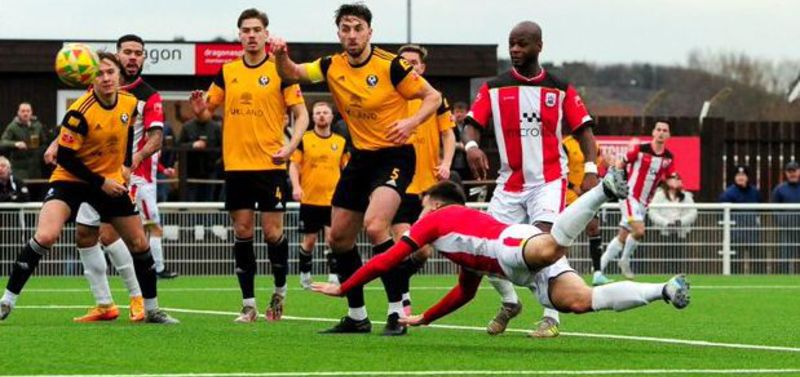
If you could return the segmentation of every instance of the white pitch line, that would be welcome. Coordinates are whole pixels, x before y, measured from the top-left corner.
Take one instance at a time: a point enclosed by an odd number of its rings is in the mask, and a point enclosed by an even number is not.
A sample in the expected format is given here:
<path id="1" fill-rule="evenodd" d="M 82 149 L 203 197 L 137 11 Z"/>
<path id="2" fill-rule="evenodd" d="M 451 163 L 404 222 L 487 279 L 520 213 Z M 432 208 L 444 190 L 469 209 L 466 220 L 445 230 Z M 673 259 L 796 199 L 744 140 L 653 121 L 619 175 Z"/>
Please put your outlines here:
<path id="1" fill-rule="evenodd" d="M 691 289 L 708 290 L 757 290 L 764 289 L 768 290 L 779 289 L 793 290 L 791 289 L 800 289 L 800 285 L 744 285 L 740 286 L 734 285 L 723 286 L 703 285 L 692 285 Z M 163 288 L 159 287 L 159 291 L 166 292 L 218 292 L 241 291 L 236 287 L 209 287 Z M 89 288 L 33 288 L 31 289 L 26 289 L 25 292 L 40 293 L 85 293 Z M 424 286 L 420 287 L 413 287 L 413 290 L 426 291 L 450 290 L 453 286 Z M 365 290 L 379 290 L 383 291 L 384 287 L 375 286 L 370 287 L 364 287 Z M 289 287 L 288 290 L 293 291 L 304 291 L 305 289 L 298 287 Z M 111 290 L 117 292 L 128 291 L 124 288 L 115 288 Z M 493 288 L 488 286 L 479 287 L 480 290 L 493 290 Z M 528 290 L 523 288 L 517 288 L 520 290 Z"/>
<path id="2" fill-rule="evenodd" d="M 46 375 L 52 377 L 216 377 L 290 377 L 313 376 L 317 377 L 332 376 L 439 376 L 446 375 L 450 376 L 509 375 L 674 375 L 678 374 L 703 375 L 764 374 L 777 374 L 800 373 L 800 369 L 619 369 L 615 370 L 480 370 L 466 370 L 420 371 L 336 371 L 314 372 L 251 372 L 229 373 L 160 373 L 138 374 L 82 374 L 60 375 Z M 41 377 L 45 375 L 1 375 L 11 377 Z"/>
<path id="3" fill-rule="evenodd" d="M 610 339 L 684 345 L 706 347 L 711 347 L 741 349 L 786 352 L 800 352 L 800 348 L 793 347 L 728 343 L 694 340 L 640 336 L 570 332 L 561 332 L 560 335 L 576 337 Z M 174 308 L 163 308 L 165 310 L 178 313 L 229 316 L 233 317 L 240 313 L 236 312 Z M 40 305 L 36 306 L 20 306 L 16 308 L 27 309 L 48 309 L 52 310 L 65 309 L 86 309 L 88 306 L 70 305 Z M 442 329 L 476 331 L 485 332 L 485 327 L 455 325 L 433 324 L 427 327 Z M 283 316 L 285 320 L 320 322 L 338 322 L 338 319 L 329 318 L 311 317 Z M 510 328 L 505 331 L 519 333 L 527 333 L 532 330 Z M 384 324 L 384 322 L 372 321 L 377 324 Z M 124 308 L 127 306 L 119 306 Z"/>

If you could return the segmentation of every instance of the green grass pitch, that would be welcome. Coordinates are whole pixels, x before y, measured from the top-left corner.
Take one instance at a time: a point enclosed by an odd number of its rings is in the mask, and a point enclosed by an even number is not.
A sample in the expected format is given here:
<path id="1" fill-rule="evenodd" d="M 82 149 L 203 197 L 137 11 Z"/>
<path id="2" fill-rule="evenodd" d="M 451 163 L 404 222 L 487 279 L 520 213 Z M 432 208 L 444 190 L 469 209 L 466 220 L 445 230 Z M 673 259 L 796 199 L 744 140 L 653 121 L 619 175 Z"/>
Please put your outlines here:
<path id="1" fill-rule="evenodd" d="M 541 308 L 528 290 L 518 290 L 525 308 L 503 336 L 490 337 L 482 329 L 499 306 L 499 297 L 486 282 L 473 302 L 435 324 L 456 326 L 411 328 L 408 336 L 392 338 L 379 336 L 387 305 L 379 282 L 368 286 L 367 301 L 374 332 L 368 335 L 321 335 L 317 333 L 345 313 L 345 299 L 327 298 L 299 288 L 298 276 L 289 276 L 289 290 L 283 322 L 263 321 L 263 311 L 272 291 L 270 277 L 258 277 L 258 302 L 262 315 L 257 323 L 244 325 L 232 323 L 241 301 L 235 277 L 181 277 L 175 281 L 159 281 L 161 306 L 183 322 L 175 327 L 128 323 L 126 309 L 121 309 L 121 317 L 113 323 L 75 324 L 70 319 L 83 313 L 93 303 L 84 278 L 33 277 L 8 320 L 0 323 L 0 375 L 113 375 L 164 374 L 183 375 L 248 374 L 252 376 L 289 375 L 379 375 L 416 373 L 420 375 L 465 375 L 591 371 L 596 374 L 611 375 L 636 373 L 684 375 L 712 374 L 711 370 L 744 374 L 777 373 L 800 376 L 800 280 L 796 277 L 748 276 L 692 276 L 692 304 L 681 312 L 662 302 L 622 313 L 608 312 L 562 316 L 562 337 L 550 340 L 536 340 L 525 336 L 541 315 Z M 411 288 L 415 314 L 441 298 L 456 281 L 456 276 L 415 276 Z M 127 305 L 127 296 L 118 278 L 110 278 L 117 305 Z M 664 281 L 665 276 L 641 276 L 642 281 Z M 637 337 L 619 338 L 612 335 Z"/>

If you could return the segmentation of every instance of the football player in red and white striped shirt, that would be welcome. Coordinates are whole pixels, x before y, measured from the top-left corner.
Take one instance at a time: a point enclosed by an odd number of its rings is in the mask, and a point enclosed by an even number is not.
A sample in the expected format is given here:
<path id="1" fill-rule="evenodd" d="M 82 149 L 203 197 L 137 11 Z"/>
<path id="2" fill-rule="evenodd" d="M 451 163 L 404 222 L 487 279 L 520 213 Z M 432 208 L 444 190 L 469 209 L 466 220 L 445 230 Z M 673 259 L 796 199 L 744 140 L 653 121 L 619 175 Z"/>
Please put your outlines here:
<path id="1" fill-rule="evenodd" d="M 543 45 L 541 28 L 535 23 L 527 21 L 516 25 L 509 34 L 509 52 L 513 65 L 512 69 L 488 81 L 481 87 L 468 115 L 467 142 L 465 146 L 468 161 L 475 177 L 485 180 L 488 167 L 486 156 L 477 145 L 482 130 L 493 126 L 500 157 L 499 177 L 488 210 L 493 217 L 508 224 L 533 224 L 545 231 L 549 230 L 556 216 L 564 209 L 567 186 L 567 154 L 561 147 L 563 136 L 570 133 L 578 140 L 585 159 L 585 175 L 580 191 L 587 191 L 597 184 L 596 145 L 592 130 L 593 120 L 574 87 L 546 71 L 540 66 L 538 57 Z M 512 284 L 503 280 L 489 279 L 502 298 L 503 306 L 487 328 L 488 333 L 494 335 L 503 332 L 509 320 L 520 312 L 521 305 Z M 558 312 L 545 310 L 545 316 L 553 320 L 547 323 L 558 324 Z"/>
<path id="2" fill-rule="evenodd" d="M 625 200 L 620 202 L 620 207 L 622 218 L 618 235 L 609 244 L 601 259 L 601 270 L 594 273 L 601 275 L 610 261 L 615 258 L 622 252 L 622 256 L 618 262 L 622 274 L 629 279 L 633 279 L 633 273 L 630 266 L 630 257 L 644 236 L 645 232 L 645 217 L 648 206 L 655 192 L 662 181 L 675 171 L 673 155 L 666 147 L 666 142 L 670 136 L 670 126 L 668 122 L 658 121 L 653 128 L 651 142 L 638 145 L 626 154 L 620 165 L 626 169 L 628 176 L 629 195 Z"/>
<path id="3" fill-rule="evenodd" d="M 607 200 L 625 196 L 626 185 L 621 172 L 612 169 L 602 183 L 585 193 L 556 219 L 551 233 L 545 233 L 535 226 L 524 224 L 505 224 L 482 212 L 464 206 L 464 194 L 456 184 L 447 181 L 436 184 L 423 194 L 423 211 L 419 221 L 414 224 L 401 240 L 384 253 L 376 256 L 358 270 L 340 286 L 332 283 L 313 283 L 312 290 L 328 295 L 342 296 L 352 289 L 359 287 L 389 271 L 416 250 L 427 244 L 461 267 L 458 284 L 440 301 L 422 314 L 400 319 L 401 324 L 416 326 L 428 324 L 460 308 L 475 296 L 483 275 L 496 276 L 530 289 L 542 305 L 562 312 L 583 313 L 604 310 L 622 311 L 663 299 L 680 309 L 689 304 L 689 287 L 684 275 L 677 275 L 664 284 L 620 282 L 593 288 L 587 285 L 576 271 L 571 268 L 566 258 L 568 248 Z"/>

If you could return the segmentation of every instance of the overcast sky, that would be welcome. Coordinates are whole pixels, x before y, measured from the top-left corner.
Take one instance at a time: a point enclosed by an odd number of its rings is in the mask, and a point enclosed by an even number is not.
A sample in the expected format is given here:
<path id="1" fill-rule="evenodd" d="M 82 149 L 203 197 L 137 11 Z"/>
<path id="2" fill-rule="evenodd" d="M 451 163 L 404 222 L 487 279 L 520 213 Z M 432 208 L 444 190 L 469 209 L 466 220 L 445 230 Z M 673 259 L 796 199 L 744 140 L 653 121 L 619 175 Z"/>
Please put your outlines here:
<path id="1" fill-rule="evenodd" d="M 647 62 L 665 64 L 685 64 L 689 50 L 696 48 L 718 51 L 745 51 L 756 57 L 773 60 L 800 60 L 800 0 L 598 0 L 412 0 L 412 41 L 417 43 L 498 44 L 498 56 L 507 58 L 506 43 L 508 31 L 516 23 L 523 20 L 533 20 L 541 24 L 544 31 L 543 61 L 587 61 L 601 63 Z M 271 33 L 299 42 L 336 42 L 333 12 L 342 1 L 323 0 L 201 1 L 177 0 L 141 0 L 123 1 L 83 0 L 78 2 L 49 0 L 0 0 L 0 39 L 116 39 L 120 34 L 136 33 L 148 40 L 168 41 L 179 35 L 190 41 L 210 40 L 217 36 L 232 38 L 236 35 L 235 18 L 244 9 L 255 5 L 269 14 Z M 406 42 L 406 0 L 366 0 L 373 13 L 374 43 Z"/>

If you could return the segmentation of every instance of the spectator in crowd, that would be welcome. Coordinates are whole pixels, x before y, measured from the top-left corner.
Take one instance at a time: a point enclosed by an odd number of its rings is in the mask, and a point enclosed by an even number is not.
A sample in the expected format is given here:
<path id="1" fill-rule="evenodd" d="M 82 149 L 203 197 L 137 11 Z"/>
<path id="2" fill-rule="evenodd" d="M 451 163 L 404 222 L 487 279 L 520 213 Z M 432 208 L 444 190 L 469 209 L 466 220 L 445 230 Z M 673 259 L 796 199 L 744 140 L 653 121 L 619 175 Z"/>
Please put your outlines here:
<path id="1" fill-rule="evenodd" d="M 217 170 L 216 166 L 220 158 L 221 136 L 220 122 L 213 118 L 205 122 L 195 119 L 184 124 L 179 141 L 180 145 L 191 149 L 187 154 L 186 166 L 180 168 L 187 168 L 187 178 L 200 179 L 215 179 Z M 187 190 L 188 194 L 187 201 L 204 202 L 213 201 L 213 185 L 207 184 L 188 184 Z"/>
<path id="2" fill-rule="evenodd" d="M 8 153 L 10 160 L 15 168 L 16 178 L 24 179 L 42 178 L 42 155 L 49 142 L 44 126 L 34 117 L 31 103 L 23 102 L 19 104 L 16 117 L 9 123 L 2 135 L 0 142 L 0 147 Z"/>
<path id="3" fill-rule="evenodd" d="M 648 215 L 650 219 L 660 230 L 662 236 L 668 236 L 676 233 L 680 239 L 685 239 L 697 217 L 697 210 L 693 208 L 661 208 L 651 207 Z M 682 179 L 676 171 L 670 175 L 661 187 L 654 195 L 651 204 L 677 203 L 684 204 L 694 204 L 692 192 L 683 191 Z"/>
<path id="4" fill-rule="evenodd" d="M 731 220 L 733 221 L 731 238 L 733 250 L 740 259 L 748 259 L 751 253 L 755 252 L 759 237 L 759 233 L 755 228 L 760 225 L 760 219 L 756 211 L 750 210 L 732 210 Z M 747 166 L 740 165 L 735 168 L 734 181 L 721 195 L 719 201 L 730 203 L 758 203 L 762 201 L 761 195 L 757 188 L 750 183 L 750 172 Z M 734 262 L 732 269 L 736 272 L 755 272 L 749 270 L 750 266 L 739 262 Z"/>
<path id="5" fill-rule="evenodd" d="M 455 102 L 452 109 L 455 125 L 454 130 L 456 138 L 456 149 L 451 168 L 457 174 L 451 174 L 451 180 L 457 181 L 470 180 L 472 175 L 469 166 L 467 165 L 463 139 L 465 123 L 464 121 L 469 110 L 468 105 L 464 102 Z"/>
<path id="6" fill-rule="evenodd" d="M 23 181 L 12 174 L 12 165 L 8 158 L 0 155 L 0 202 L 25 202 L 29 201 L 29 192 Z"/>
<path id="7" fill-rule="evenodd" d="M 798 243 L 800 243 L 800 235 L 798 235 L 798 228 L 800 228 L 800 219 L 798 216 L 798 211 L 782 211 L 775 215 L 776 224 L 780 228 L 778 231 L 780 247 L 779 250 L 779 259 L 777 271 L 781 273 L 792 273 L 799 272 L 794 268 L 796 263 L 786 260 L 798 258 Z M 800 203 L 800 165 L 797 161 L 791 160 L 784 167 L 785 181 L 774 188 L 772 194 L 772 202 L 777 203 Z"/>

